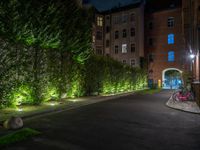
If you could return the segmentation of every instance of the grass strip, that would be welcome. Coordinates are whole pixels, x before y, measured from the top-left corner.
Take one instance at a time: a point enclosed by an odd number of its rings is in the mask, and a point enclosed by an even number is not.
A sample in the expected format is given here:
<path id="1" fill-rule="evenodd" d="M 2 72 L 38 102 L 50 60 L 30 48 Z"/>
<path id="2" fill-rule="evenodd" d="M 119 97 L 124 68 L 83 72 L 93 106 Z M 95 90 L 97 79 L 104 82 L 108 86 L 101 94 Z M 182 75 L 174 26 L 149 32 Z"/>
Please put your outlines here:
<path id="1" fill-rule="evenodd" d="M 28 128 L 25 128 L 21 129 L 17 131 L 10 133 L 1 137 L 0 138 L 0 147 L 1 147 L 17 142 L 24 140 L 33 136 L 35 136 L 41 134 L 40 132 L 33 129 Z"/>

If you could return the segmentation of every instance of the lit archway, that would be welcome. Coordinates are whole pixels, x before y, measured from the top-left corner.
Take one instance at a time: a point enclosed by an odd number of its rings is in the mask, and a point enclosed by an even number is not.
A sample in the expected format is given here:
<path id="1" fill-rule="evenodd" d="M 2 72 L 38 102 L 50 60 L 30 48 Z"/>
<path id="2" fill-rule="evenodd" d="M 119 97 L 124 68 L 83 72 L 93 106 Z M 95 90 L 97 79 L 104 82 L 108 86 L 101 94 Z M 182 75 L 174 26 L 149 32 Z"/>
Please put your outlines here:
<path id="1" fill-rule="evenodd" d="M 174 68 L 168 68 L 162 71 L 162 85 L 163 89 L 175 89 L 179 88 L 182 83 L 182 81 L 181 77 L 182 71 L 180 69 Z"/>

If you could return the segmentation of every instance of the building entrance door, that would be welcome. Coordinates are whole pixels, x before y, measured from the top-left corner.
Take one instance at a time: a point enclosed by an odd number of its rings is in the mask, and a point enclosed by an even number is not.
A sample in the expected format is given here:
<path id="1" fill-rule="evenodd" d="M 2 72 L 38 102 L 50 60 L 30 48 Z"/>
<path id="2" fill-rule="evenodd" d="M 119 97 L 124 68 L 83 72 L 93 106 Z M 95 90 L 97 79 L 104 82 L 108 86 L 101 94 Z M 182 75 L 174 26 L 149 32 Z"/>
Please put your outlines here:
<path id="1" fill-rule="evenodd" d="M 183 72 L 178 69 L 174 68 L 167 68 L 169 69 L 165 69 L 163 72 L 163 78 L 162 76 L 163 80 L 162 78 L 163 84 L 163 89 L 177 89 L 182 85 L 182 81 L 181 74 Z"/>

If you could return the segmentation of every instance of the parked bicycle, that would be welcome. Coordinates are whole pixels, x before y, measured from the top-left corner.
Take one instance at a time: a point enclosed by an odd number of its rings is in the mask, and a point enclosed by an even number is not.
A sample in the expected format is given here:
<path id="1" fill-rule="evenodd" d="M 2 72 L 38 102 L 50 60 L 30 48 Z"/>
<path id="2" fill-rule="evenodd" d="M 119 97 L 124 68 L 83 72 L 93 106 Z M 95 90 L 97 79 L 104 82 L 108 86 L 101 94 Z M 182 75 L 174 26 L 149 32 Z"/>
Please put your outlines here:
<path id="1" fill-rule="evenodd" d="M 194 100 L 194 97 L 192 91 L 187 89 L 188 88 L 182 87 L 181 88 L 173 93 L 173 98 L 174 100 L 184 102 L 182 101 Z"/>

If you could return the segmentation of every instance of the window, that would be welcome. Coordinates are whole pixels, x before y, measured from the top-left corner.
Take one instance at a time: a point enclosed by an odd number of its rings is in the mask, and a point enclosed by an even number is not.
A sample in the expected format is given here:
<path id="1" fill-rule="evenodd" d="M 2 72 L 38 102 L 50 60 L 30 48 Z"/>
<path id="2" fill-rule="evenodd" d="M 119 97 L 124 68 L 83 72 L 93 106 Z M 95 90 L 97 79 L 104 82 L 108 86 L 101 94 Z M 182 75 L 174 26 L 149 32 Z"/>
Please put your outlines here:
<path id="1" fill-rule="evenodd" d="M 114 19 L 114 24 L 119 24 L 120 22 L 120 17 L 119 16 L 115 16 Z"/>
<path id="2" fill-rule="evenodd" d="M 122 60 L 122 63 L 125 64 L 126 64 L 126 60 Z"/>
<path id="3" fill-rule="evenodd" d="M 102 27 L 103 25 L 103 18 L 101 17 L 97 17 L 97 25 Z"/>
<path id="4" fill-rule="evenodd" d="M 127 44 L 122 44 L 122 53 L 127 53 Z"/>
<path id="5" fill-rule="evenodd" d="M 122 18 L 122 22 L 125 23 L 128 21 L 128 16 L 127 15 L 123 15 Z"/>
<path id="6" fill-rule="evenodd" d="M 153 39 L 151 38 L 148 39 L 148 44 L 149 46 L 153 46 Z"/>
<path id="7" fill-rule="evenodd" d="M 119 37 L 119 31 L 115 31 L 115 39 L 118 39 Z"/>
<path id="8" fill-rule="evenodd" d="M 110 18 L 110 16 L 106 16 L 106 19 L 109 20 Z"/>
<path id="9" fill-rule="evenodd" d="M 123 29 L 123 34 L 122 35 L 124 39 L 127 35 L 126 29 Z"/>
<path id="10" fill-rule="evenodd" d="M 102 40 L 102 32 L 101 31 L 97 31 L 96 34 L 96 39 L 98 40 Z"/>
<path id="11" fill-rule="evenodd" d="M 118 54 L 118 49 L 119 49 L 117 44 L 115 47 L 115 54 Z"/>
<path id="12" fill-rule="evenodd" d="M 131 53 L 134 53 L 135 51 L 135 44 L 131 44 Z"/>
<path id="13" fill-rule="evenodd" d="M 110 45 L 110 41 L 108 40 L 106 40 L 106 47 L 109 47 Z"/>
<path id="14" fill-rule="evenodd" d="M 174 34 L 168 34 L 168 44 L 174 44 Z"/>
<path id="15" fill-rule="evenodd" d="M 110 26 L 106 26 L 106 33 L 109 33 L 110 31 Z"/>
<path id="16" fill-rule="evenodd" d="M 135 36 L 135 28 L 131 28 L 131 37 Z"/>
<path id="17" fill-rule="evenodd" d="M 93 34 L 92 39 L 93 43 L 95 43 L 95 36 Z"/>
<path id="18" fill-rule="evenodd" d="M 101 55 L 103 54 L 102 47 L 101 46 L 97 46 L 96 49 L 96 54 Z"/>
<path id="19" fill-rule="evenodd" d="M 168 54 L 168 62 L 174 62 L 175 58 L 174 53 L 174 51 L 169 51 Z"/>
<path id="20" fill-rule="evenodd" d="M 151 52 L 149 55 L 149 62 L 153 62 L 154 58 L 153 59 L 153 54 Z"/>
<path id="21" fill-rule="evenodd" d="M 136 60 L 132 59 L 130 60 L 130 64 L 132 67 L 135 66 L 135 61 Z"/>
<path id="22" fill-rule="evenodd" d="M 149 22 L 148 25 L 148 29 L 151 30 L 153 29 L 153 22 Z"/>
<path id="23" fill-rule="evenodd" d="M 167 23 L 168 27 L 174 27 L 174 17 L 169 17 L 168 20 L 168 25 Z"/>
<path id="24" fill-rule="evenodd" d="M 135 14 L 133 12 L 130 17 L 130 21 L 133 22 L 135 21 Z"/>

